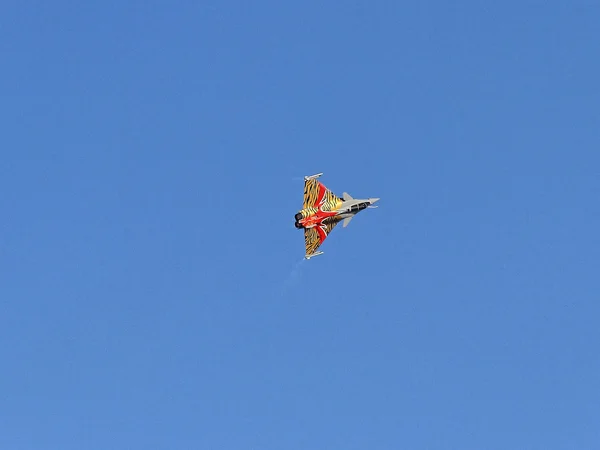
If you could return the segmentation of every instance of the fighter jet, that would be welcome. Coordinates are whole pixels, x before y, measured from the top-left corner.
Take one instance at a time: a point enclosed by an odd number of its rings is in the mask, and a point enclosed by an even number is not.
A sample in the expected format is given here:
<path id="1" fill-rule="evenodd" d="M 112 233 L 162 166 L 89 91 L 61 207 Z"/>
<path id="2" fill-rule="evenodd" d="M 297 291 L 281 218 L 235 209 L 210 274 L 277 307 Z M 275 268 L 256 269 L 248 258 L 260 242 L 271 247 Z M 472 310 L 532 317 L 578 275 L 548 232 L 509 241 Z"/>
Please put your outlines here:
<path id="1" fill-rule="evenodd" d="M 304 230 L 305 242 L 305 258 L 308 259 L 325 253 L 317 250 L 323 243 L 329 234 L 338 223 L 343 220 L 343 227 L 346 227 L 355 215 L 366 208 L 377 208 L 373 205 L 380 198 L 355 199 L 346 192 L 344 192 L 341 199 L 317 180 L 324 173 L 319 173 L 314 175 L 304 177 L 304 199 L 303 208 L 295 216 L 295 228 Z"/>

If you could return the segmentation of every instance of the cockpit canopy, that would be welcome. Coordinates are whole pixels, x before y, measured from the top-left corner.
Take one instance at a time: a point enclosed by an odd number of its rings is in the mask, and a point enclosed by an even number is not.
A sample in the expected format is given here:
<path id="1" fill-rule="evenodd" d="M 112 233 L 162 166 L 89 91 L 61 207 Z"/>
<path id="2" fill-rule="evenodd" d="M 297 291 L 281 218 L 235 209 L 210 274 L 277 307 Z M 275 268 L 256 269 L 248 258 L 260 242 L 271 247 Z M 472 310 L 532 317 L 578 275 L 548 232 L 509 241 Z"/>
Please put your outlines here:
<path id="1" fill-rule="evenodd" d="M 369 206 L 369 202 L 362 202 L 354 205 L 350 208 L 350 212 L 357 212 L 367 208 Z"/>

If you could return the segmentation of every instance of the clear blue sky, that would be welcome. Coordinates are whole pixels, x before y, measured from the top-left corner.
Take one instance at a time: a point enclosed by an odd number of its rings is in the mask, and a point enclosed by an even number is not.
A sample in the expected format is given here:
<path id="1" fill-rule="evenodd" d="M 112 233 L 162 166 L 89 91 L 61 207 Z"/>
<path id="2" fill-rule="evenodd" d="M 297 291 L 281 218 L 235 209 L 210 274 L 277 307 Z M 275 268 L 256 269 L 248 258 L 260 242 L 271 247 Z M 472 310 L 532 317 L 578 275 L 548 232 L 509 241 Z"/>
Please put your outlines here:
<path id="1" fill-rule="evenodd" d="M 53 449 L 360 450 L 364 449 L 579 450 L 600 448 L 600 238 L 600 4 L 596 1 L 431 2 L 421 1 L 288 2 L 104 0 L 93 2 L 7 0 L 0 7 L 0 189 L 0 448 L 10 450 Z M 364 211 L 346 228 L 337 227 L 323 245 L 324 255 L 303 263 L 303 238 L 292 222 L 302 202 L 302 176 L 318 172 L 333 192 L 381 198 L 379 209 Z"/>

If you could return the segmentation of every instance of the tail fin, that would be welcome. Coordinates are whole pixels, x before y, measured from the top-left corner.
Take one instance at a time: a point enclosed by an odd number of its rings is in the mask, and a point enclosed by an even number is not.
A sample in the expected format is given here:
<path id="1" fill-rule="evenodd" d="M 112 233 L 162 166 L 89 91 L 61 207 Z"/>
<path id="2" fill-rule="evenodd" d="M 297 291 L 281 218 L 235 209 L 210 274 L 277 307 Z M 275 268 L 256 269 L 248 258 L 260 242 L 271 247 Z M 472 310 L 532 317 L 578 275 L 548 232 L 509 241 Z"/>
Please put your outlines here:
<path id="1" fill-rule="evenodd" d="M 344 192 L 342 196 L 342 197 L 344 201 L 348 201 L 353 200 L 353 197 L 349 194 L 346 192 Z"/>

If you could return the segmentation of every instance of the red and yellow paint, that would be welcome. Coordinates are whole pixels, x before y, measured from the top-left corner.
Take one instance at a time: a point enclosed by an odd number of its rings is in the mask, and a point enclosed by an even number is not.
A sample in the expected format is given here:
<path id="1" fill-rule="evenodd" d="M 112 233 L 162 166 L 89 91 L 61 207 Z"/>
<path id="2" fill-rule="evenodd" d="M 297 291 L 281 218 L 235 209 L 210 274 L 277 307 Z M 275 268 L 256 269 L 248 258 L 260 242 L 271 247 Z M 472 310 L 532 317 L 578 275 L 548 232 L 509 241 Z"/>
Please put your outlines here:
<path id="1" fill-rule="evenodd" d="M 299 213 L 301 217 L 297 222 L 304 227 L 306 252 L 307 255 L 314 253 L 341 219 L 336 217 L 343 201 L 321 183 L 313 179 L 305 181 L 303 209 Z"/>

